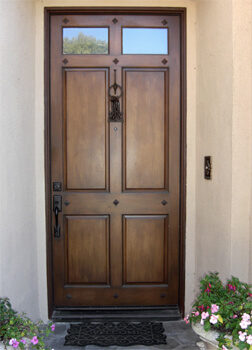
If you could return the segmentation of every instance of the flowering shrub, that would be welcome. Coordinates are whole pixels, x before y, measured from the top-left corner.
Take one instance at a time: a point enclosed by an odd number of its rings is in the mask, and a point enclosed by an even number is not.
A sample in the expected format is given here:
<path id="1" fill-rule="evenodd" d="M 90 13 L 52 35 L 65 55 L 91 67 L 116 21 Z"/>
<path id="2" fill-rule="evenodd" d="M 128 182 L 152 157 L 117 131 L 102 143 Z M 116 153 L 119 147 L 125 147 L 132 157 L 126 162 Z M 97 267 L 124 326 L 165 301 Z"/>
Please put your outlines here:
<path id="1" fill-rule="evenodd" d="M 251 286 L 245 283 L 240 282 L 238 278 L 233 277 L 227 281 L 226 285 L 223 285 L 217 273 L 211 273 L 200 281 L 200 292 L 193 306 L 194 310 L 190 316 L 185 317 L 185 323 L 195 323 L 200 322 L 206 332 L 210 330 L 210 329 L 218 331 L 220 335 L 217 339 L 219 348 L 223 350 L 232 349 L 232 344 L 236 346 L 241 350 L 246 349 L 252 350 L 252 295 Z M 231 335 L 232 341 L 225 336 Z"/>
<path id="2" fill-rule="evenodd" d="M 41 321 L 35 323 L 28 318 L 24 312 L 20 315 L 12 309 L 10 302 L 8 298 L 0 298 L 0 339 L 6 347 L 8 345 L 12 346 L 14 349 L 19 347 L 20 349 L 24 349 L 28 346 L 27 342 L 28 338 L 31 344 L 29 348 L 36 349 L 46 350 L 44 340 L 44 336 L 48 336 L 55 329 L 55 325 L 51 324 L 45 327 Z"/>

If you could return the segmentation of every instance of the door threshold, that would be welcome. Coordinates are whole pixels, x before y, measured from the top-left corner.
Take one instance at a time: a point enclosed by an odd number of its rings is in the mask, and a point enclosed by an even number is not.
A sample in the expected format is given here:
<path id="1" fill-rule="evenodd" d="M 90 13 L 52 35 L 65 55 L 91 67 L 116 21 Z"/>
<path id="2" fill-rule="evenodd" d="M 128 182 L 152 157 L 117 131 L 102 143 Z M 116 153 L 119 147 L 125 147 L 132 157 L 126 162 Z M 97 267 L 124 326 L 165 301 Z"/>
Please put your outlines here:
<path id="1" fill-rule="evenodd" d="M 182 319 L 178 306 L 167 306 L 163 307 L 134 307 L 97 308 L 75 309 L 54 309 L 51 319 L 55 322 L 78 322 L 82 321 L 89 322 L 95 322 L 108 321 L 113 322 L 128 321 L 132 322 L 149 321 L 173 321 Z"/>

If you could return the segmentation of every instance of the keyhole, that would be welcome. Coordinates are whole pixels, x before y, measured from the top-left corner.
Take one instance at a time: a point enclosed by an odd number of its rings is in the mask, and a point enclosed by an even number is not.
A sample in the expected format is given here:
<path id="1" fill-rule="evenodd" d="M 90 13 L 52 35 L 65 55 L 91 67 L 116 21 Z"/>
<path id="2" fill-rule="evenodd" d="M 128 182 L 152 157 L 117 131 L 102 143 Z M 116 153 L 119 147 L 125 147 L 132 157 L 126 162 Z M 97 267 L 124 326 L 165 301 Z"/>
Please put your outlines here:
<path id="1" fill-rule="evenodd" d="M 117 127 L 116 128 L 115 126 L 114 131 L 117 131 Z"/>

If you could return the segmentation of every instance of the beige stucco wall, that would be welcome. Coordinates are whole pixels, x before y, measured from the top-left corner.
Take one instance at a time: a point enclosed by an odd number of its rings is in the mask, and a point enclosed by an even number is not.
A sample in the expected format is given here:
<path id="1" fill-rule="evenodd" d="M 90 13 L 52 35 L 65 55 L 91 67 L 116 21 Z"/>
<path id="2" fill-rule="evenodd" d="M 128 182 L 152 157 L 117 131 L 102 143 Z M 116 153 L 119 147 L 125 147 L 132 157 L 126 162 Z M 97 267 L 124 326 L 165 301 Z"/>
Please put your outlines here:
<path id="1" fill-rule="evenodd" d="M 0 153 L 0 182 L 1 186 L 0 197 L 0 285 L 0 296 L 8 296 L 13 302 L 14 306 L 20 310 L 25 310 L 34 317 L 38 317 L 40 311 L 38 305 L 38 282 L 39 278 L 37 268 L 37 245 L 36 199 L 35 146 L 36 142 L 35 135 L 35 69 L 35 6 L 33 1 L 1 1 L 1 31 L 0 92 L 0 138 L 1 142 Z M 43 172 L 43 161 L 40 166 Z"/>
<path id="2" fill-rule="evenodd" d="M 196 245 L 197 255 L 196 272 L 197 280 L 207 271 L 219 271 L 222 278 L 229 277 L 231 273 L 245 281 L 251 280 L 251 229 L 250 225 L 251 215 L 251 125 L 252 117 L 251 98 L 252 94 L 251 85 L 251 1 L 199 1 L 197 6 L 197 113 L 196 132 L 197 136 L 196 157 Z M 204 155 L 212 155 L 213 175 L 212 181 L 203 180 L 203 159 Z"/>
<path id="3" fill-rule="evenodd" d="M 251 167 L 251 147 L 252 125 L 252 34 L 251 30 L 252 12 L 252 1 L 243 1 L 241 7 L 241 1 L 235 0 L 233 3 L 233 29 L 232 33 L 233 37 L 233 109 L 232 132 L 232 211 L 231 234 L 231 260 L 230 267 L 232 275 L 239 275 L 242 280 L 251 281 L 252 277 L 251 272 L 251 260 L 252 252 L 250 244 L 251 238 L 250 224 L 251 216 L 251 182 L 252 178 Z M 242 269 L 236 262 L 237 261 L 242 262 Z"/>
<path id="4" fill-rule="evenodd" d="M 197 9 L 197 113 L 196 132 L 197 136 L 196 155 L 196 245 L 197 254 L 196 277 L 201 277 L 205 272 L 218 270 L 223 276 L 230 273 L 231 217 L 231 198 L 232 176 L 231 160 L 232 154 L 232 79 L 232 6 L 226 6 L 225 2 L 203 1 L 198 4 Z M 213 171 L 211 182 L 204 179 L 203 165 L 204 159 L 209 154 L 212 158 Z"/>
<path id="5" fill-rule="evenodd" d="M 12 298 L 16 307 L 25 310 L 34 318 L 47 318 L 46 252 L 45 244 L 44 118 L 44 6 L 173 6 L 187 8 L 187 207 L 186 232 L 186 312 L 190 308 L 198 281 L 204 272 L 211 270 L 219 270 L 223 279 L 233 273 L 252 282 L 251 269 L 252 226 L 251 221 L 252 196 L 251 175 L 252 150 L 251 107 L 251 0 L 154 0 L 121 0 L 119 5 L 118 0 L 2 0 L 1 5 L 2 24 L 1 37 L 1 97 L 0 104 L 1 126 L 1 167 L 0 276 L 0 295 L 7 295 Z M 213 159 L 213 181 L 206 181 L 203 177 L 203 155 L 211 155 Z"/>

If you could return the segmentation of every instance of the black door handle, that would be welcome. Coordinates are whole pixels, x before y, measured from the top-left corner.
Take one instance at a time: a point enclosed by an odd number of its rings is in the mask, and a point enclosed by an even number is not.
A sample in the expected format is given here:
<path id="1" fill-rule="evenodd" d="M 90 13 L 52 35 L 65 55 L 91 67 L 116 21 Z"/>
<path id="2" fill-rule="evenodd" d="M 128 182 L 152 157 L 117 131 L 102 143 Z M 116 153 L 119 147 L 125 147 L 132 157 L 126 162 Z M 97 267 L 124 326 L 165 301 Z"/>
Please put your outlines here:
<path id="1" fill-rule="evenodd" d="M 60 228 L 58 224 L 58 215 L 59 211 L 57 207 L 56 206 L 55 213 L 55 217 L 56 225 L 54 227 L 54 236 L 56 237 L 60 237 Z"/>
<path id="2" fill-rule="evenodd" d="M 60 237 L 60 227 L 58 223 L 58 215 L 62 210 L 62 197 L 58 195 L 54 195 L 53 198 L 53 210 L 55 213 L 55 220 L 54 233 L 54 237 Z"/>

